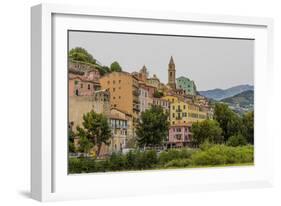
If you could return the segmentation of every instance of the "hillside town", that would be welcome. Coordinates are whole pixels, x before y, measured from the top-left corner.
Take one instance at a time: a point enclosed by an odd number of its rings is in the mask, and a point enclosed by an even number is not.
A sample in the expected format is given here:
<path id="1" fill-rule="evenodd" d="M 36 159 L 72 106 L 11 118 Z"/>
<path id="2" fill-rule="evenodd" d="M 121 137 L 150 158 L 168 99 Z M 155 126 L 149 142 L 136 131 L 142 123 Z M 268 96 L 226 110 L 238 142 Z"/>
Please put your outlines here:
<path id="1" fill-rule="evenodd" d="M 167 72 L 168 82 L 163 82 L 158 78 L 156 74 L 150 75 L 149 73 L 153 71 L 160 71 L 153 68 L 148 68 L 144 65 L 137 71 L 131 73 L 124 71 L 115 71 L 101 74 L 96 65 L 80 61 L 69 59 L 68 65 L 69 91 L 69 130 L 75 132 L 77 127 L 82 125 L 83 119 L 83 115 L 91 111 L 105 115 L 109 123 L 112 135 L 108 144 L 103 144 L 100 152 L 100 156 L 105 156 L 117 152 L 121 152 L 136 146 L 136 138 L 137 140 L 136 128 L 140 120 L 141 114 L 155 105 L 160 106 L 166 112 L 169 124 L 168 134 L 165 143 L 165 148 L 179 148 L 191 146 L 192 138 L 191 127 L 194 122 L 200 122 L 207 119 L 213 119 L 213 109 L 210 105 L 208 99 L 197 92 L 196 83 L 187 76 L 177 76 L 176 69 L 176 62 L 172 56 L 168 59 L 162 61 L 167 61 L 167 68 L 163 68 L 160 72 Z M 75 147 L 79 146 L 79 138 L 74 137 Z M 95 151 L 95 147 L 91 150 Z"/>

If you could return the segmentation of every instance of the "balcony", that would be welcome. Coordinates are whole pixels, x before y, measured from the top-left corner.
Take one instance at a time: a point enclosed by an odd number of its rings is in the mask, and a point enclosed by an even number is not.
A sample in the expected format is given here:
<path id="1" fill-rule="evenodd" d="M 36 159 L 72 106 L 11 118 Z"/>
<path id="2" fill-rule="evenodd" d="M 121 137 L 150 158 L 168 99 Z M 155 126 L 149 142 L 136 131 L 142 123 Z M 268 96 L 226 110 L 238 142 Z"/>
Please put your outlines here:
<path id="1" fill-rule="evenodd" d="M 133 90 L 133 96 L 139 96 L 140 94 L 140 90 Z"/>
<path id="2" fill-rule="evenodd" d="M 182 109 L 176 109 L 176 112 L 182 112 Z"/>
<path id="3" fill-rule="evenodd" d="M 140 102 L 138 98 L 133 98 L 133 103 L 139 104 Z"/>

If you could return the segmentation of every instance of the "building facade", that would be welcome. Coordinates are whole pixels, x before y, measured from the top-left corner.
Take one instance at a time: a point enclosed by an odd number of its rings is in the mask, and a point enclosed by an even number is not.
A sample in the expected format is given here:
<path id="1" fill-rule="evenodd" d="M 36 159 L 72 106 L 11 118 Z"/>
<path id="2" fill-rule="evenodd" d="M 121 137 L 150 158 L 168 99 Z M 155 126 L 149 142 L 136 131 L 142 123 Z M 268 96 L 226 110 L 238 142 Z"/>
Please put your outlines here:
<path id="1" fill-rule="evenodd" d="M 174 101 L 174 102 L 170 104 L 170 124 L 171 126 L 180 125 L 187 125 L 188 121 L 188 104 L 184 102 L 180 101 Z"/>
<path id="2" fill-rule="evenodd" d="M 139 84 L 139 90 L 140 96 L 139 94 L 140 109 L 140 113 L 145 111 L 146 110 L 150 108 L 152 101 L 152 99 L 149 95 L 149 87 L 147 87 L 147 85 L 141 82 Z"/>
<path id="3" fill-rule="evenodd" d="M 186 77 L 180 76 L 182 77 L 177 78 L 176 81 L 177 89 L 182 89 L 184 90 L 186 94 L 192 95 L 196 95 L 196 86 L 194 82 L 195 81 L 193 81 Z"/>
<path id="4" fill-rule="evenodd" d="M 175 126 L 170 126 L 169 131 L 169 133 L 168 146 L 173 148 L 176 147 L 181 147 L 186 146 L 190 144 L 191 140 L 190 126 L 184 125 L 173 125 Z"/>
<path id="5" fill-rule="evenodd" d="M 128 145 L 127 145 L 130 140 L 133 139 L 132 118 L 132 116 L 128 114 L 127 113 L 114 108 L 112 108 L 110 112 L 110 124 L 112 132 L 112 137 L 110 141 L 109 148 L 109 153 L 116 152 L 121 152 L 125 147 L 126 149 Z"/>
<path id="6" fill-rule="evenodd" d="M 208 110 L 205 110 L 194 104 L 190 104 L 182 101 L 177 101 L 175 102 L 170 104 L 170 122 L 172 126 L 175 125 L 182 125 L 191 124 L 195 122 L 198 122 L 208 119 Z"/>
<path id="7" fill-rule="evenodd" d="M 160 81 L 158 77 L 157 77 L 155 73 L 151 78 L 147 78 L 146 82 L 147 84 L 152 86 L 158 89 L 159 89 L 160 85 Z"/>
<path id="8" fill-rule="evenodd" d="M 89 96 L 93 95 L 94 92 L 100 89 L 100 82 L 99 84 L 100 75 L 99 71 L 96 69 L 94 65 L 87 64 L 85 63 L 69 61 L 69 68 L 68 72 L 69 78 L 69 96 Z"/>
<path id="9" fill-rule="evenodd" d="M 114 72 L 106 74 L 100 78 L 100 82 L 102 89 L 108 89 L 110 92 L 110 99 L 111 107 L 114 108 L 122 110 L 131 115 L 135 118 L 138 118 L 140 110 L 139 99 L 139 88 L 138 79 L 129 73 L 125 72 Z"/>
<path id="10" fill-rule="evenodd" d="M 69 115 L 69 122 L 72 126 L 73 130 L 75 131 L 77 126 L 82 126 L 83 119 L 83 115 L 91 111 L 101 114 L 101 113 L 108 117 L 110 112 L 110 94 L 108 90 L 100 90 L 102 91 L 97 91 L 92 94 L 92 96 L 69 96 L 69 111 L 68 109 Z"/>
<path id="11" fill-rule="evenodd" d="M 159 106 L 161 106 L 165 112 L 169 113 L 170 109 L 170 103 L 169 101 L 162 98 L 152 98 L 152 105 Z"/>

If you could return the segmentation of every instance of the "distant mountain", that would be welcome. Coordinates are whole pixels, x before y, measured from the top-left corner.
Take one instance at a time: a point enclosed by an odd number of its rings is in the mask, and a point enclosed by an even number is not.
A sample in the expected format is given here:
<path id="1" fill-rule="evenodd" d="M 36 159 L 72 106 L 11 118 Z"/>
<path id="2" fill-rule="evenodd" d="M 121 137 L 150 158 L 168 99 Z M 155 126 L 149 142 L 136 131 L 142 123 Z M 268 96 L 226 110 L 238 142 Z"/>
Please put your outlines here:
<path id="1" fill-rule="evenodd" d="M 246 108 L 253 107 L 254 101 L 254 91 L 252 90 L 248 90 L 233 96 L 234 97 L 229 97 L 221 100 L 221 102 L 224 102 L 234 106 L 239 107 Z"/>
<path id="2" fill-rule="evenodd" d="M 221 100 L 236 95 L 245 91 L 251 90 L 252 92 L 254 89 L 255 88 L 251 85 L 238 85 L 224 90 L 222 89 L 216 89 L 204 91 L 199 91 L 200 95 L 204 96 L 210 99 L 219 100 Z"/>

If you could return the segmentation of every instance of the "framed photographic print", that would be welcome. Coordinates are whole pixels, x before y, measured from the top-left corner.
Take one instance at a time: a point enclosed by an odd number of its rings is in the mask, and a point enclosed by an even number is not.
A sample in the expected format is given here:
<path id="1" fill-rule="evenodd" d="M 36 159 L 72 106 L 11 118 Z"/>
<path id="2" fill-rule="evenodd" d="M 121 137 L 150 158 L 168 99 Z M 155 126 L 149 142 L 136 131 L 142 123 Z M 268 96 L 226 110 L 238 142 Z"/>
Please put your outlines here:
<path id="1" fill-rule="evenodd" d="M 223 16 L 119 10 L 47 4 L 35 6 L 31 10 L 32 36 L 32 119 L 31 192 L 33 198 L 42 201 L 106 197 L 160 193 L 167 193 L 272 186 L 273 137 L 270 131 L 267 111 L 271 104 L 270 95 L 272 74 L 272 20 L 265 18 Z"/>

